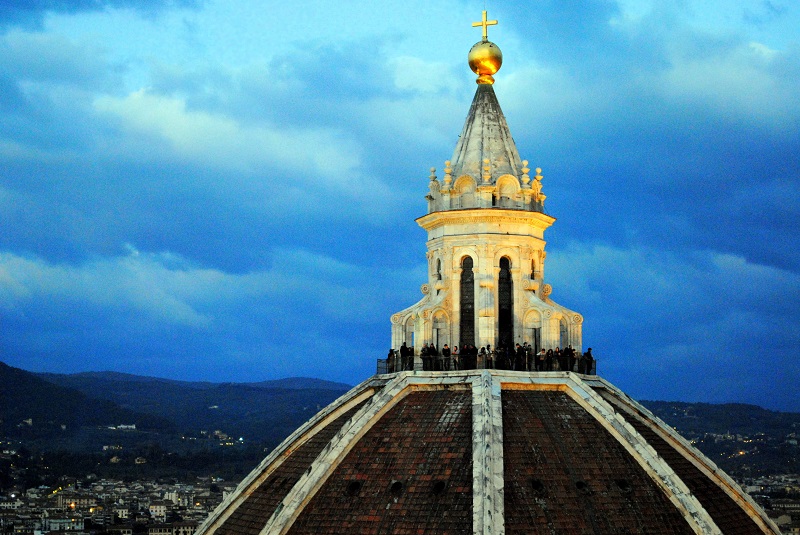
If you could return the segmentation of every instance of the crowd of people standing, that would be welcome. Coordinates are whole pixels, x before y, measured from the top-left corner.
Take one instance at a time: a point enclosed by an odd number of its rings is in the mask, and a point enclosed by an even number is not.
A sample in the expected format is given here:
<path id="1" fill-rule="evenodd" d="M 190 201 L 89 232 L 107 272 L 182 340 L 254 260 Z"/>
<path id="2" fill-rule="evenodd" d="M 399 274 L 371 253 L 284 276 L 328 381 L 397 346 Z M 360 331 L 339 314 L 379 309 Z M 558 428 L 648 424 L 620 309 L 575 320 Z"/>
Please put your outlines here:
<path id="1" fill-rule="evenodd" d="M 576 351 L 570 346 L 563 349 L 559 348 L 545 350 L 544 347 L 536 353 L 528 342 L 521 344 L 517 343 L 513 348 L 505 346 L 492 348 L 490 344 L 479 349 L 471 344 L 450 347 L 445 343 L 440 351 L 434 344 L 425 343 L 418 354 L 424 371 L 441 371 L 483 369 L 499 369 L 519 371 L 574 371 L 584 374 L 594 374 L 595 363 L 591 347 L 584 353 Z M 414 348 L 403 343 L 398 352 L 391 348 L 387 357 L 387 371 L 391 373 L 397 371 L 413 370 L 416 356 Z"/>

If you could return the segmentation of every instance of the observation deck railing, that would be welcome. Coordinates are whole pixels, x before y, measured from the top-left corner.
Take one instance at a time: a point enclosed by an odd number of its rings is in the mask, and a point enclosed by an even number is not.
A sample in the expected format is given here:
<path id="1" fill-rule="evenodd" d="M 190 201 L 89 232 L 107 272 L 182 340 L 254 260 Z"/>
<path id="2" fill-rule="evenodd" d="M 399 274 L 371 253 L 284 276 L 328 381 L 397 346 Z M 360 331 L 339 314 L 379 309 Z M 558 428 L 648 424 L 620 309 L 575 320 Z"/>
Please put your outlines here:
<path id="1" fill-rule="evenodd" d="M 593 358 L 590 362 L 586 360 L 581 356 L 577 356 L 572 370 L 562 370 L 557 358 L 552 359 L 550 368 L 539 369 L 535 366 L 537 361 L 535 356 L 528 360 L 523 367 L 515 368 L 513 360 L 510 366 L 498 367 L 488 355 L 479 354 L 477 358 L 473 356 L 470 360 L 475 360 L 474 364 L 465 362 L 466 360 L 462 355 L 457 362 L 451 357 L 436 356 L 424 357 L 417 355 L 406 358 L 408 362 L 404 363 L 399 355 L 381 359 L 377 359 L 377 374 L 384 374 L 402 371 L 453 371 L 479 369 L 502 369 L 506 370 L 535 372 L 546 371 L 572 371 L 589 375 L 596 375 L 597 365 L 597 359 Z"/>

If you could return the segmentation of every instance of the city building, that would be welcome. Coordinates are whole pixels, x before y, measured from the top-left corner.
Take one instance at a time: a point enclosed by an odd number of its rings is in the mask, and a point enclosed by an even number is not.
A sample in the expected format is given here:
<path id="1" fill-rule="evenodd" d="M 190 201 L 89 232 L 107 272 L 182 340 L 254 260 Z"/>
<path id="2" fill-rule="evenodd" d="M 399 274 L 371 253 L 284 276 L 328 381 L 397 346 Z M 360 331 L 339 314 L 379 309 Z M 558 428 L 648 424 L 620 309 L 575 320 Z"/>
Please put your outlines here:
<path id="1" fill-rule="evenodd" d="M 152 501 L 149 506 L 149 511 L 151 518 L 159 522 L 165 522 L 168 513 L 171 509 L 173 504 L 171 502 L 163 501 Z"/>

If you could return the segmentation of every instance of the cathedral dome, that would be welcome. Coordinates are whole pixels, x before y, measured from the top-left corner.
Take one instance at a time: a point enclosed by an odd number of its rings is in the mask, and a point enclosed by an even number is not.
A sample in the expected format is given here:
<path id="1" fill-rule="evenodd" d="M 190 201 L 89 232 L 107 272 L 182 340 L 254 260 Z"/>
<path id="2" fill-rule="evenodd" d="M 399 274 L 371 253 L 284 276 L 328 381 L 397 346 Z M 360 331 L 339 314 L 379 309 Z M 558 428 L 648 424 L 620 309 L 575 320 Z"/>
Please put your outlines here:
<path id="1" fill-rule="evenodd" d="M 602 378 L 565 372 L 530 373 L 494 370 L 478 370 L 469 372 L 405 372 L 375 376 L 355 388 L 314 417 L 276 448 L 199 528 L 198 535 L 401 533 L 529 534 L 538 533 L 644 533 L 648 534 L 713 533 L 780 533 L 775 526 L 742 490 L 709 460 L 655 416 Z"/>
<path id="2" fill-rule="evenodd" d="M 552 285 L 544 283 L 544 232 L 555 220 L 543 212 L 540 168 L 531 180 L 527 161 L 521 160 L 490 82 L 503 61 L 499 48 L 486 39 L 487 17 L 483 11 L 483 40 L 470 50 L 470 66 L 479 76 L 477 91 L 451 161 L 446 162 L 443 182 L 430 172 L 429 213 L 416 221 L 428 231 L 428 282 L 422 285 L 423 299 L 392 317 L 392 347 L 412 351 L 400 360 L 403 371 L 373 376 L 321 411 L 271 452 L 200 526 L 196 535 L 341 534 L 521 534 L 550 533 L 611 534 L 737 534 L 780 533 L 767 516 L 724 472 L 649 411 L 600 377 L 567 371 L 521 371 L 482 369 L 447 371 L 414 358 L 432 347 L 460 346 L 466 364 L 466 347 L 510 348 L 525 341 L 536 355 L 547 348 L 568 347 L 581 352 L 583 316 L 552 301 Z M 486 365 L 484 358 L 464 367 L 475 368 Z"/>

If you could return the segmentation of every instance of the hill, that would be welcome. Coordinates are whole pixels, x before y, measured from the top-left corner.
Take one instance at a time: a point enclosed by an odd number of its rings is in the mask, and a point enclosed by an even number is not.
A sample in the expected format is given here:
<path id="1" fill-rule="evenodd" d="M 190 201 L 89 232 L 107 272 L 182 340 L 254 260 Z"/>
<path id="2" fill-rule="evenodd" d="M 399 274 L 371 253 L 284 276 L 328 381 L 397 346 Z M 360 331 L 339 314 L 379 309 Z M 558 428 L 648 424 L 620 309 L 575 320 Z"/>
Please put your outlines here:
<path id="1" fill-rule="evenodd" d="M 641 401 L 645 406 L 667 423 L 679 429 L 681 433 L 688 438 L 694 438 L 709 433 L 753 436 L 760 433 L 775 436 L 786 436 L 800 431 L 800 414 L 772 411 L 754 405 L 734 403 L 720 404 L 656 401 Z"/>
<path id="2" fill-rule="evenodd" d="M 221 384 L 229 384 L 203 381 L 185 381 L 145 376 L 109 371 L 100 372 L 83 372 L 72 374 L 38 373 L 34 375 L 53 383 L 77 389 L 84 389 L 98 384 L 117 385 L 127 383 L 162 384 L 168 384 L 197 389 L 215 388 Z M 345 391 L 349 390 L 352 385 L 313 378 L 297 377 L 283 379 L 241 383 L 230 383 L 258 388 L 279 389 L 311 389 Z"/>
<path id="3" fill-rule="evenodd" d="M 744 404 L 718 404 L 652 401 L 642 401 L 643 404 L 692 443 L 727 472 L 738 477 L 753 477 L 763 475 L 800 473 L 800 449 L 797 444 L 800 433 L 800 414 L 771 411 L 757 406 Z"/>
<path id="4" fill-rule="evenodd" d="M 210 433 L 218 430 L 235 439 L 241 438 L 273 447 L 319 410 L 348 390 L 351 386 L 317 379 L 297 378 L 250 383 L 228 383 L 188 382 L 108 372 L 91 372 L 75 374 L 38 374 L 38 377 L 58 386 L 71 388 L 99 400 L 110 401 L 122 408 L 168 419 L 184 435 L 196 436 L 203 431 Z"/>
<path id="5" fill-rule="evenodd" d="M 112 444 L 121 449 L 105 457 L 145 455 L 150 460 L 161 459 L 146 466 L 153 473 L 214 467 L 239 471 L 251 466 L 311 416 L 348 390 L 350 385 L 306 378 L 244 383 L 189 382 L 110 372 L 94 372 L 74 374 L 34 374 L 0 363 L 0 436 L 19 439 L 36 451 L 65 452 L 73 456 L 61 465 L 78 466 L 80 459 L 74 455 L 97 455 L 103 445 Z M 800 429 L 800 414 L 770 411 L 754 405 L 643 401 L 644 405 L 689 440 L 725 470 L 738 476 L 800 472 L 800 452 L 796 437 Z M 124 423 L 137 425 L 136 431 L 118 432 L 107 427 Z M 102 463 L 108 459 L 92 457 L 92 463 Z"/>
<path id="6" fill-rule="evenodd" d="M 298 378 L 242 384 L 179 381 L 111 372 L 91 372 L 67 375 L 47 373 L 35 374 L 0 363 L 0 438 L 24 452 L 14 463 L 0 462 L 0 482 L 17 479 L 27 486 L 51 483 L 64 475 L 81 477 L 89 473 L 124 479 L 154 479 L 169 477 L 185 479 L 212 474 L 235 479 L 240 478 L 270 450 L 320 409 L 348 390 L 350 386 L 316 379 Z"/>
<path id="7" fill-rule="evenodd" d="M 108 427 L 122 424 L 133 425 L 140 429 L 165 431 L 172 428 L 171 422 L 160 416 L 123 408 L 108 400 L 97 399 L 77 390 L 46 381 L 33 374 L 0 362 L 0 432 L 3 436 L 31 440 L 70 436 L 85 426 Z"/>
<path id="8" fill-rule="evenodd" d="M 247 385 L 259 388 L 303 389 L 333 390 L 336 391 L 347 391 L 351 389 L 352 385 L 312 378 L 295 377 L 289 378 L 251 383 L 243 383 Z"/>

